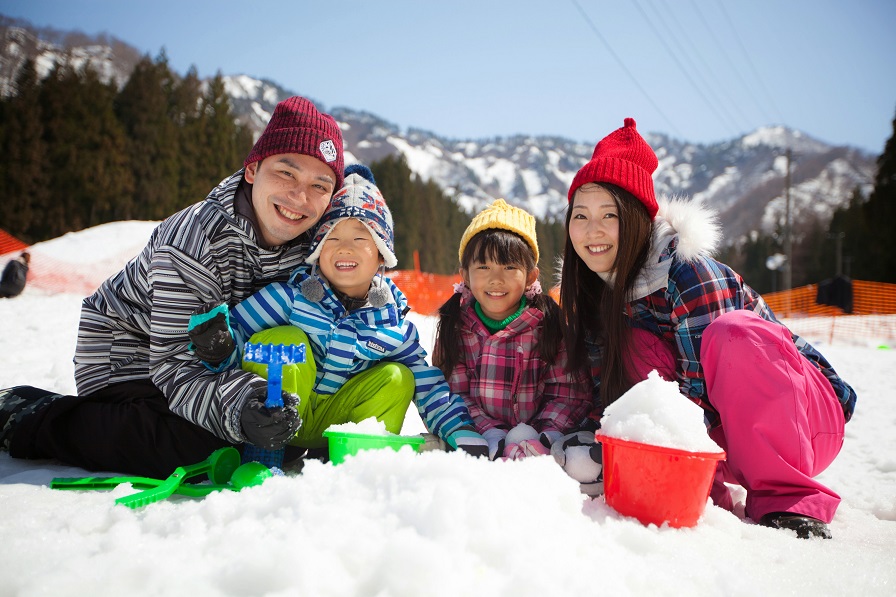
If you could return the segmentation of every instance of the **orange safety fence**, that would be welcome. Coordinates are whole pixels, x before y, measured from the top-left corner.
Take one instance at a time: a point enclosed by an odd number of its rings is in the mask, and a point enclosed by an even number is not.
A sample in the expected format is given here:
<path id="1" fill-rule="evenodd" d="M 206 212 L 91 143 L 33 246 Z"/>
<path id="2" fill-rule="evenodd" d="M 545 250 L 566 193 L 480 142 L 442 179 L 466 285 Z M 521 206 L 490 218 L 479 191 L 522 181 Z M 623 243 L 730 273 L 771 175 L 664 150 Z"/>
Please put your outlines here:
<path id="1" fill-rule="evenodd" d="M 766 302 L 780 320 L 796 333 L 812 342 L 843 343 L 896 347 L 896 284 L 853 280 L 852 285 L 853 311 L 847 315 L 841 308 L 816 303 L 818 285 L 813 284 L 789 290 L 762 295 Z M 76 264 L 55 258 L 43 251 L 33 251 L 28 276 L 28 286 L 52 293 L 67 293 L 88 296 L 106 279 L 119 271 L 136 251 L 123 249 L 121 254 L 111 254 L 104 259 L 86 264 Z M 452 296 L 454 283 L 461 281 L 459 275 L 444 275 L 422 272 L 415 258 L 415 269 L 389 271 L 386 275 L 391 278 L 407 297 L 412 310 L 422 315 L 435 315 L 440 306 Z M 0 266 L 29 246 L 0 229 Z M 557 289 L 549 291 L 559 301 Z"/>
<path id="2" fill-rule="evenodd" d="M 0 228 L 0 256 L 3 256 L 9 253 L 18 252 L 28 247 L 28 245 Z"/>
<path id="3" fill-rule="evenodd" d="M 766 302 L 780 320 L 794 332 L 809 340 L 885 346 L 896 344 L 896 284 L 852 280 L 852 313 L 847 313 L 838 307 L 815 303 L 819 285 L 813 284 L 792 289 L 763 295 Z"/>
<path id="4" fill-rule="evenodd" d="M 461 280 L 460 275 L 442 275 L 422 272 L 418 270 L 392 270 L 386 274 L 406 296 L 412 310 L 423 315 L 435 315 L 437 311 L 454 293 L 453 285 Z"/>

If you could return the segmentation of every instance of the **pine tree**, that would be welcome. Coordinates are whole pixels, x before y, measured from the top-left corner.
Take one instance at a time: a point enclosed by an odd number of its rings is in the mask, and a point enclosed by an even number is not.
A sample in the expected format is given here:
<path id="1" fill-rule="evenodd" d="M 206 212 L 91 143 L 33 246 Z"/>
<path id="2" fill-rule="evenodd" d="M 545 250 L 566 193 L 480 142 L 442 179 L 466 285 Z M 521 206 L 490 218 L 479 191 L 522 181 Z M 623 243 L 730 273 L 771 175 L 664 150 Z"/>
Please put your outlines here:
<path id="1" fill-rule="evenodd" d="M 0 154 L 4 155 L 0 163 L 0 186 L 3 190 L 4 200 L 0 202 L 0 226 L 27 243 L 39 240 L 38 231 L 50 198 L 43 162 L 46 158 L 46 149 L 43 139 L 43 119 L 39 101 L 40 87 L 34 62 L 28 59 L 23 65 L 16 79 L 16 94 L 2 103 L 2 116 L 0 120 L 3 124 L 0 134 Z"/>
<path id="2" fill-rule="evenodd" d="M 211 189 L 207 182 L 200 178 L 200 168 L 204 155 L 203 139 L 201 132 L 201 122 L 200 103 L 202 96 L 202 85 L 195 67 L 191 67 L 187 73 L 173 89 L 170 99 L 170 113 L 172 121 L 177 125 L 179 154 L 178 165 L 178 203 L 181 207 L 190 205 L 203 199 Z M 236 169 L 235 163 L 231 168 Z"/>
<path id="3" fill-rule="evenodd" d="M 174 212 L 179 204 L 178 187 L 179 179 L 178 130 L 170 115 L 170 96 L 175 85 L 175 78 L 168 65 L 167 58 L 163 52 L 153 61 L 147 55 L 137 64 L 115 101 L 115 112 L 127 135 L 127 152 L 134 180 L 134 191 L 131 197 L 121 198 L 116 208 L 116 215 L 122 219 L 139 219 L 154 220 L 161 219 Z"/>
<path id="4" fill-rule="evenodd" d="M 242 166 L 243 161 L 251 149 L 252 143 L 251 134 L 236 123 L 225 88 L 222 76 L 219 71 L 214 79 L 210 81 L 201 101 L 200 116 L 197 124 L 198 142 L 197 150 L 200 157 L 198 162 L 197 179 L 205 189 L 206 193 L 226 177 Z"/>
<path id="5" fill-rule="evenodd" d="M 116 219 L 114 207 L 119 200 L 133 193 L 133 182 L 126 153 L 125 134 L 114 114 L 113 103 L 117 92 L 113 85 L 101 82 L 98 75 L 89 64 L 78 71 L 63 63 L 54 69 L 41 85 L 40 102 L 45 124 L 46 160 L 43 164 L 49 181 L 51 200 L 45 210 L 41 238 L 52 238 L 68 231 L 80 229 Z"/>
<path id="6" fill-rule="evenodd" d="M 835 238 L 841 235 L 842 243 L 842 260 L 843 274 L 858 279 L 870 279 L 861 268 L 865 261 L 855 261 L 856 257 L 868 254 L 868 246 L 872 243 L 869 239 L 869 226 L 865 219 L 864 205 L 866 200 L 860 188 L 856 187 L 853 191 L 847 206 L 839 208 L 834 212 L 829 227 L 829 235 Z M 853 264 L 859 267 L 854 269 Z"/>
<path id="7" fill-rule="evenodd" d="M 563 255 L 566 241 L 565 222 L 545 222 L 537 219 L 536 230 L 539 245 L 540 259 L 538 264 L 541 271 L 540 279 L 545 292 L 557 284 L 560 267 L 559 262 Z"/>
<path id="8" fill-rule="evenodd" d="M 896 239 L 892 233 L 892 223 L 896 214 L 896 116 L 892 122 L 893 131 L 877 161 L 878 167 L 873 191 L 866 202 L 859 188 L 854 189 L 848 207 L 836 210 L 829 226 L 830 236 L 842 234 L 844 273 L 855 279 L 896 283 Z"/>
<path id="9" fill-rule="evenodd" d="M 377 184 L 387 203 L 393 216 L 396 258 L 401 269 L 413 269 L 413 251 L 420 248 L 419 227 L 419 213 L 412 194 L 410 170 L 402 156 L 388 156 L 382 160 L 371 163 L 370 167 Z"/>
<path id="10" fill-rule="evenodd" d="M 860 255 L 860 259 L 867 262 L 860 266 L 860 271 L 867 272 L 865 279 L 886 282 L 896 282 L 896 237 L 891 233 L 896 216 L 896 116 L 892 122 L 893 132 L 877 162 L 878 168 L 873 191 L 863 209 L 866 222 L 871 226 L 869 237 L 872 241 L 868 247 L 868 253 Z"/>
<path id="11" fill-rule="evenodd" d="M 412 174 L 403 156 L 387 156 L 387 157 L 370 165 L 378 186 L 388 204 L 394 220 L 395 248 L 400 269 L 414 269 L 414 251 L 419 254 L 421 271 L 443 274 L 454 274 L 458 266 L 457 249 L 461 236 L 471 219 L 432 181 L 424 181 Z"/>

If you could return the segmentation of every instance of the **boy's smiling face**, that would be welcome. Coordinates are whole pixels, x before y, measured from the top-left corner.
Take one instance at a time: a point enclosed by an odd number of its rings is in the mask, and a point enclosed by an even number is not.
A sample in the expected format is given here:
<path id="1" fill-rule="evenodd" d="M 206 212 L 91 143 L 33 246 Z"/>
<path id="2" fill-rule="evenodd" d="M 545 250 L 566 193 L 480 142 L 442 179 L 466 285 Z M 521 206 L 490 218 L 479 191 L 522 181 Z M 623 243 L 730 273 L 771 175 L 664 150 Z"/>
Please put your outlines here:
<path id="1" fill-rule="evenodd" d="M 318 264 L 319 268 L 331 287 L 352 298 L 362 298 L 366 296 L 374 276 L 383 261 L 369 229 L 359 220 L 351 218 L 339 222 L 331 231 L 322 246 Z"/>

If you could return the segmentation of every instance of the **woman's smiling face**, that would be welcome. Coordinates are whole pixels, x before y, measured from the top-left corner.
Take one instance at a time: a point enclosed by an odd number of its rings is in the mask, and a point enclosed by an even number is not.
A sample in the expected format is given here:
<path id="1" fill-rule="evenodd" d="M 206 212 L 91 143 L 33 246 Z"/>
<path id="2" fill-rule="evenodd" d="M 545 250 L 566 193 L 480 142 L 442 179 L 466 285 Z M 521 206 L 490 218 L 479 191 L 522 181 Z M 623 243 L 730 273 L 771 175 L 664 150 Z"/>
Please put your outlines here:
<path id="1" fill-rule="evenodd" d="M 576 252 L 590 270 L 598 274 L 613 272 L 618 251 L 619 229 L 619 210 L 613 195 L 604 188 L 594 183 L 589 183 L 580 187 L 575 193 L 568 230 L 570 240 Z"/>

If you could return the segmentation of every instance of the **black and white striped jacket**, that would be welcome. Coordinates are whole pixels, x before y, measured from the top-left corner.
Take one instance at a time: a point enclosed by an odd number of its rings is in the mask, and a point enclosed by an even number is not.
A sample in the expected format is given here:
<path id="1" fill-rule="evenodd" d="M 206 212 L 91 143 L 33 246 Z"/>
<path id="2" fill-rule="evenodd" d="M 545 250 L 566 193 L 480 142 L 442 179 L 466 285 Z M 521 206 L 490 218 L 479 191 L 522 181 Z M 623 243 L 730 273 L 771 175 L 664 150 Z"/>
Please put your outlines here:
<path id="1" fill-rule="evenodd" d="M 117 274 L 105 281 L 94 294 L 83 301 L 75 357 L 75 376 L 79 395 L 88 394 L 114 383 L 149 379 L 164 393 L 173 412 L 231 442 L 245 442 L 238 416 L 248 396 L 264 392 L 265 381 L 241 369 L 213 374 L 189 350 L 188 323 L 192 311 L 206 302 L 225 302 L 233 306 L 271 281 L 285 281 L 307 254 L 309 238 L 304 234 L 291 244 L 271 250 L 260 248 L 252 223 L 234 211 L 235 198 L 244 174 L 242 169 L 221 182 L 204 200 L 169 217 L 154 230 L 146 247 Z"/>

